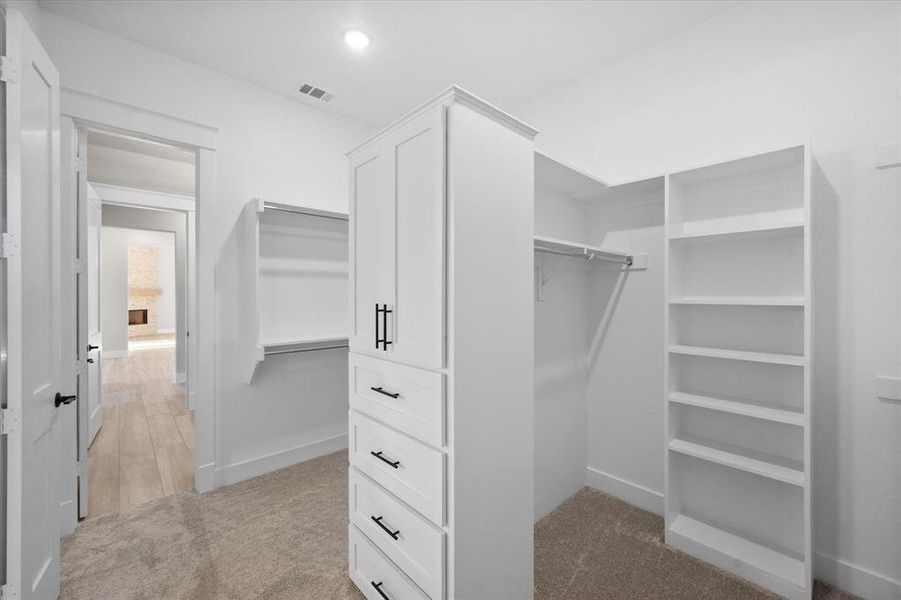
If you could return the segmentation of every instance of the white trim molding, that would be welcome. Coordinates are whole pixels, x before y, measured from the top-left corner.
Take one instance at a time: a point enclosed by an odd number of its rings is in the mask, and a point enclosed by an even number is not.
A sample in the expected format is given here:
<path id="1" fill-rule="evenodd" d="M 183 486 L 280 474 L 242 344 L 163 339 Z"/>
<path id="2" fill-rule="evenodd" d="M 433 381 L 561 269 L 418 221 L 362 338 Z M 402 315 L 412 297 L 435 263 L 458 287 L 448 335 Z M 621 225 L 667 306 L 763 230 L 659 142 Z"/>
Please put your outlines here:
<path id="1" fill-rule="evenodd" d="M 604 472 L 592 467 L 586 467 L 586 485 L 615 497 L 627 503 L 660 516 L 664 513 L 664 497 L 662 493 L 650 489 L 638 484 Z"/>
<path id="2" fill-rule="evenodd" d="M 193 197 L 121 186 L 91 182 L 91 186 L 103 204 L 109 204 L 129 206 L 139 206 L 145 208 L 151 208 L 163 210 L 187 212 L 194 212 L 196 208 L 195 201 Z"/>
<path id="3" fill-rule="evenodd" d="M 273 453 L 242 461 L 215 469 L 215 486 L 219 487 L 236 483 L 262 475 L 325 455 L 348 448 L 348 435 L 345 433 Z"/>
<path id="4" fill-rule="evenodd" d="M 814 577 L 839 589 L 868 600 L 901 600 L 901 581 L 895 580 L 862 567 L 815 551 L 814 556 Z"/>
<path id="5" fill-rule="evenodd" d="M 73 118 L 86 124 L 92 124 L 104 129 L 125 132 L 137 132 L 157 140 L 189 147 L 215 150 L 219 129 L 214 127 L 158 112 L 88 92 L 62 86 L 60 104 L 62 114 Z"/>

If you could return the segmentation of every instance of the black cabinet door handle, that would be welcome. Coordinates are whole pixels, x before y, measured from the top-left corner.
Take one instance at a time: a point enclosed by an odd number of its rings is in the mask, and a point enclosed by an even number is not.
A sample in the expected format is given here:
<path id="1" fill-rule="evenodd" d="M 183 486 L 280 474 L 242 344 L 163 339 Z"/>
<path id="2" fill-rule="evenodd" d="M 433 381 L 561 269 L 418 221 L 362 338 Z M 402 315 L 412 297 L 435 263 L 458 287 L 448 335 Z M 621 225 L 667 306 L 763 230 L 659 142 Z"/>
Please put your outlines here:
<path id="1" fill-rule="evenodd" d="M 392 461 L 388 459 L 382 455 L 382 451 L 374 452 L 376 451 L 370 451 L 370 454 L 394 468 L 397 469 L 399 468 L 400 461 Z"/>
<path id="2" fill-rule="evenodd" d="M 382 522 L 383 516 L 375 517 L 374 515 L 370 518 L 384 531 L 391 537 L 395 540 L 399 539 L 398 535 L 400 532 L 400 530 L 393 531 L 389 528 Z"/>
<path id="3" fill-rule="evenodd" d="M 64 396 L 57 392 L 55 396 L 54 404 L 57 408 L 63 405 L 67 405 L 71 403 L 77 399 L 77 395 L 70 395 Z"/>
<path id="4" fill-rule="evenodd" d="M 383 304 L 381 308 L 376 304 L 375 314 L 376 320 L 375 326 L 376 332 L 376 349 L 378 349 L 381 342 L 382 346 L 382 350 L 387 351 L 387 346 L 393 343 L 387 340 L 387 315 L 394 312 L 387 308 L 387 304 Z M 382 318 L 382 327 L 381 338 L 379 335 L 379 317 L 380 313 Z"/>
<path id="5" fill-rule="evenodd" d="M 382 598 L 385 600 L 391 600 L 381 589 L 383 582 L 376 583 L 373 581 L 371 581 L 371 584 Z"/>
<path id="6" fill-rule="evenodd" d="M 371 390 L 383 395 L 396 399 L 399 397 L 400 393 L 391 393 L 384 390 L 381 386 L 377 387 L 371 386 Z"/>
<path id="7" fill-rule="evenodd" d="M 99 346 L 97 345 L 93 345 L 89 344 L 87 347 L 87 351 L 89 352 L 93 350 L 99 349 Z"/>
<path id="8" fill-rule="evenodd" d="M 92 364 L 96 361 L 93 360 L 95 359 L 89 358 L 85 360 L 87 361 L 85 362 Z"/>

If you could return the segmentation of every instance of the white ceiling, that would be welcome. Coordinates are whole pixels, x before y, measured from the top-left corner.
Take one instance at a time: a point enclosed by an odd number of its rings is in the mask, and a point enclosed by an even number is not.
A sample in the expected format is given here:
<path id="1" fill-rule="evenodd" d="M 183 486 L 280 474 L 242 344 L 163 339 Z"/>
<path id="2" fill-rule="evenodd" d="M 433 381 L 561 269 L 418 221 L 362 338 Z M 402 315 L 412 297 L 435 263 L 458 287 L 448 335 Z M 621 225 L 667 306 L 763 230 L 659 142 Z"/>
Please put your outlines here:
<path id="1" fill-rule="evenodd" d="M 382 125 L 454 83 L 509 109 L 554 90 L 557 86 L 686 29 L 738 4 L 725 1 L 580 1 L 494 1 L 320 2 L 189 0 L 70 0 L 66 2 L 41 0 L 42 8 L 318 107 L 372 125 Z M 344 45 L 343 33 L 352 27 L 368 32 L 373 42 L 365 52 L 355 52 Z M 329 103 L 309 99 L 296 91 L 303 79 L 336 95 Z"/>

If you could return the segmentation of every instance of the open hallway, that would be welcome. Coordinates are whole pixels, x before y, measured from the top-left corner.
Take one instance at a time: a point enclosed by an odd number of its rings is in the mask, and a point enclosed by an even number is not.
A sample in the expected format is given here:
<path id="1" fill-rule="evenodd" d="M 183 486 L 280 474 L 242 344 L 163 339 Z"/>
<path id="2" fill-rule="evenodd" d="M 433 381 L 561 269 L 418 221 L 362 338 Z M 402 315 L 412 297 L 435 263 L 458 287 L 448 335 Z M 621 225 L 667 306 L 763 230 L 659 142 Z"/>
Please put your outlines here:
<path id="1" fill-rule="evenodd" d="M 89 449 L 89 518 L 106 513 L 129 509 L 148 501 L 193 488 L 193 414 L 186 407 L 184 386 L 172 383 L 175 347 L 130 352 L 128 357 L 103 359 L 102 401 L 104 412 L 103 426 Z"/>

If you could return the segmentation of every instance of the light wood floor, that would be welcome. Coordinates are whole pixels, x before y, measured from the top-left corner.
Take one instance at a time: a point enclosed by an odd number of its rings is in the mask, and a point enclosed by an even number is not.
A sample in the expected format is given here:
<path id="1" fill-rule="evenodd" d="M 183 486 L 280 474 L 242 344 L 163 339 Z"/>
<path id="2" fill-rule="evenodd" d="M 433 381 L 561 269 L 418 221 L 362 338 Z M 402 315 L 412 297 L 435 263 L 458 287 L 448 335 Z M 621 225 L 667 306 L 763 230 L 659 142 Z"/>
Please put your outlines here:
<path id="1" fill-rule="evenodd" d="M 193 446 L 194 434 L 193 413 L 186 409 L 184 385 L 173 384 L 175 348 L 135 351 L 126 358 L 104 359 L 102 366 L 102 401 L 104 413 L 103 425 L 88 451 L 89 473 L 89 518 L 106 513 L 126 510 L 147 501 L 193 488 Z"/>

